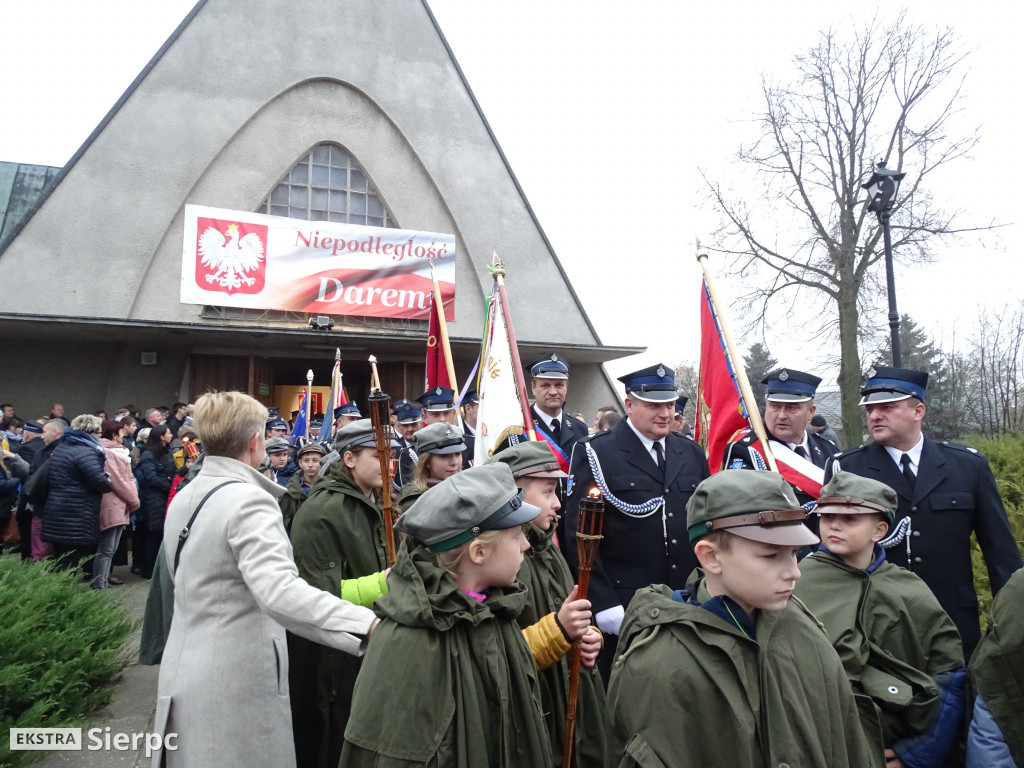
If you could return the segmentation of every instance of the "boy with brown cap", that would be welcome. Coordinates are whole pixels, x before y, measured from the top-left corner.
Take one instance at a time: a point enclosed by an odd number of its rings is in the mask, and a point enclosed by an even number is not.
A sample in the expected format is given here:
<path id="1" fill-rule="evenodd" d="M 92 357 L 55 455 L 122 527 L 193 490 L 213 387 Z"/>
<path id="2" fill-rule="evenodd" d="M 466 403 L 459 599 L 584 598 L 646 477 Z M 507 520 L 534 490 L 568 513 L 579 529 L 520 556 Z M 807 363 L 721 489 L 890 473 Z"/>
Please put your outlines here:
<path id="1" fill-rule="evenodd" d="M 887 561 L 881 543 L 894 519 L 898 502 L 896 491 L 881 482 L 840 471 L 823 487 L 816 511 L 820 516 L 821 548 L 800 563 L 804 575 L 795 592 L 822 623 L 841 659 L 855 692 L 870 698 L 872 705 L 859 708 L 866 736 L 884 747 L 888 768 L 942 766 L 955 742 L 963 722 L 965 669 L 959 632 L 924 581 L 914 574 Z"/>
<path id="2" fill-rule="evenodd" d="M 682 591 L 655 585 L 637 591 L 626 612 L 608 692 L 608 766 L 740 765 L 745 766 L 820 766 L 860 768 L 885 764 L 880 750 L 872 748 L 860 728 L 847 728 L 857 709 L 840 660 L 811 613 L 790 594 L 799 576 L 796 551 L 818 540 L 803 524 L 804 515 L 789 484 L 779 474 L 764 472 L 721 472 L 699 483 L 687 506 L 688 534 L 700 565 Z"/>

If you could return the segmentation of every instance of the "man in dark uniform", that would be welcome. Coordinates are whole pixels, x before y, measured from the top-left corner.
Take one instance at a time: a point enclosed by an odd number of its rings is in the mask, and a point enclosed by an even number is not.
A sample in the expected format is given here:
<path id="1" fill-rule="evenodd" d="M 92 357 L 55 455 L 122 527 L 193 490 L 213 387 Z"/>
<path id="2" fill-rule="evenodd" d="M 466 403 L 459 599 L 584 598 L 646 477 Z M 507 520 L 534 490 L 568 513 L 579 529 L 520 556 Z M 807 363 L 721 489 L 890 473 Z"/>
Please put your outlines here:
<path id="1" fill-rule="evenodd" d="M 578 566 L 575 535 L 578 523 L 580 501 L 596 484 L 606 498 L 602 540 L 593 567 L 588 595 L 597 625 L 605 635 L 605 644 L 597 663 L 607 681 L 624 611 L 636 590 L 651 584 L 666 584 L 673 590 L 682 588 L 697 562 L 689 543 L 686 522 L 686 504 L 698 483 L 711 474 L 701 446 L 671 431 L 676 395 L 673 370 L 660 364 L 618 378 L 625 384 L 627 417 L 609 430 L 578 442 L 571 461 L 572 487 L 566 508 L 566 556 L 575 574 Z"/>
<path id="2" fill-rule="evenodd" d="M 807 429 L 816 409 L 813 400 L 820 378 L 801 371 L 782 368 L 771 372 L 760 382 L 766 386 L 764 422 L 771 449 L 777 461 L 784 461 L 807 479 L 794 482 L 796 475 L 785 473 L 801 504 L 805 505 L 817 499 L 824 477 L 825 462 L 838 451 L 836 446 Z M 723 454 L 722 469 L 767 469 L 767 464 L 763 455 L 754 444 L 758 439 L 752 430 L 748 429 L 735 441 L 727 445 Z M 810 526 L 817 533 L 816 518 Z"/>
<path id="3" fill-rule="evenodd" d="M 479 409 L 479 403 L 478 394 L 476 389 L 469 389 L 463 398 L 461 405 L 463 416 L 463 430 L 466 435 L 475 438 L 477 431 L 477 420 Z"/>
<path id="4" fill-rule="evenodd" d="M 536 435 L 550 444 L 563 470 L 568 473 L 573 450 L 578 441 L 588 437 L 589 431 L 585 423 L 566 412 L 564 408 L 568 389 L 569 364 L 553 350 L 529 366 L 531 377 L 531 393 L 535 401 L 530 410 Z M 565 531 L 565 518 L 561 517 L 556 524 L 556 534 L 559 545 L 564 551 Z M 563 509 L 566 505 L 567 491 L 565 482 L 559 481 L 556 490 L 559 502 Z"/>
<path id="5" fill-rule="evenodd" d="M 422 426 L 422 409 L 418 404 L 403 398 L 395 403 L 392 407 L 392 412 L 396 418 L 396 440 L 400 444 L 398 456 L 398 464 L 393 483 L 395 489 L 400 491 L 403 486 L 412 480 L 418 457 L 414 447 L 413 436 Z"/>
<path id="6" fill-rule="evenodd" d="M 837 453 L 826 468 L 826 479 L 843 470 L 884 482 L 896 491 L 899 496 L 895 528 L 882 543 L 887 547 L 887 559 L 916 573 L 925 581 L 959 630 L 967 659 L 980 639 L 977 595 L 974 590 L 970 538 L 975 533 L 987 566 L 993 595 L 1023 563 L 987 460 L 973 448 L 948 442 L 935 442 L 923 434 L 924 402 L 928 373 L 908 369 L 879 367 L 869 370 L 860 404 L 866 407 L 869 433 L 875 442 Z"/>
<path id="7" fill-rule="evenodd" d="M 423 426 L 427 426 L 433 423 L 442 422 L 453 424 L 457 423 L 454 403 L 455 393 L 453 389 L 447 387 L 437 386 L 416 399 L 423 407 Z M 463 469 L 468 468 L 473 465 L 475 446 L 475 441 L 473 437 L 467 434 L 464 440 L 467 446 L 463 454 Z"/>

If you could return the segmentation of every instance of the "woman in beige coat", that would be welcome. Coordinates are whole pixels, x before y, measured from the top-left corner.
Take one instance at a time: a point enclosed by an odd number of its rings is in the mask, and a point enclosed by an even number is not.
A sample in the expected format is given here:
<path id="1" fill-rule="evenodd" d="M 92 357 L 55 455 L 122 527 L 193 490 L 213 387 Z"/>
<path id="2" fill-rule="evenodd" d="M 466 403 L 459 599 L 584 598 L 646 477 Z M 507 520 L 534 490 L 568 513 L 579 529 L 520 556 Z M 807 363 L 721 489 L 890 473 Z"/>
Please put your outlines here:
<path id="1" fill-rule="evenodd" d="M 295 766 L 289 699 L 286 630 L 359 656 L 375 620 L 373 613 L 311 586 L 299 578 L 276 499 L 285 490 L 256 471 L 264 455 L 265 406 L 238 391 L 206 394 L 195 405 L 195 427 L 207 450 L 201 473 L 174 498 L 168 511 L 163 549 L 174 584 L 174 615 L 161 665 L 154 730 L 163 737 L 163 748 L 155 751 L 153 766 L 208 766 L 213 765 L 279 768 Z M 180 544 L 179 532 L 188 527 L 187 538 Z"/>
<path id="2" fill-rule="evenodd" d="M 122 441 L 123 423 L 113 420 L 106 420 L 101 423 L 100 442 L 106 455 L 104 470 L 107 474 L 113 490 L 102 495 L 99 514 L 100 539 L 96 556 L 93 563 L 92 589 L 105 589 L 109 586 L 124 583 L 117 580 L 110 580 L 110 572 L 113 555 L 117 548 L 124 529 L 129 524 L 129 514 L 139 509 L 140 504 L 136 482 L 132 472 L 130 455 Z"/>

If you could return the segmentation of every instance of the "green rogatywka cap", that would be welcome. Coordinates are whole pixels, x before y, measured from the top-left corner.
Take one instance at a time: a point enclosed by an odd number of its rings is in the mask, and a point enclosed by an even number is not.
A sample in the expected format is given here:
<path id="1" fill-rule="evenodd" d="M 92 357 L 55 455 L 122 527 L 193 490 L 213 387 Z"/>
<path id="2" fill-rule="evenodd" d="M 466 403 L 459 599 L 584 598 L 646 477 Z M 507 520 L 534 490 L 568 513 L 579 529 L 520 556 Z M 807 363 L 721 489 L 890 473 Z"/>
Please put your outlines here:
<path id="1" fill-rule="evenodd" d="M 502 462 L 508 465 L 516 478 L 567 478 L 567 474 L 561 470 L 553 451 L 546 441 L 539 440 L 525 442 L 512 446 L 506 446 L 489 458 L 488 463 Z"/>
<path id="2" fill-rule="evenodd" d="M 426 491 L 395 523 L 395 529 L 424 543 L 431 552 L 438 553 L 454 549 L 488 530 L 499 530 L 516 527 L 532 520 L 541 512 L 539 508 L 523 501 L 524 494 L 516 486 L 510 468 L 502 462 L 471 467 L 452 476 Z"/>
<path id="3" fill-rule="evenodd" d="M 420 429 L 413 436 L 413 440 L 417 454 L 428 453 L 442 455 L 463 452 L 466 448 L 462 430 L 446 422 L 436 422 Z"/>
<path id="4" fill-rule="evenodd" d="M 818 514 L 883 514 L 891 526 L 894 521 L 898 502 L 897 493 L 886 484 L 848 472 L 839 472 L 824 485 L 814 512 Z"/>
<path id="5" fill-rule="evenodd" d="M 800 506 L 791 487 L 781 475 L 773 472 L 737 469 L 721 471 L 699 483 L 687 505 L 688 538 L 692 542 L 715 530 L 726 530 L 741 537 L 765 543 L 789 546 L 804 546 L 816 544 L 820 541 L 804 524 L 806 513 Z"/>

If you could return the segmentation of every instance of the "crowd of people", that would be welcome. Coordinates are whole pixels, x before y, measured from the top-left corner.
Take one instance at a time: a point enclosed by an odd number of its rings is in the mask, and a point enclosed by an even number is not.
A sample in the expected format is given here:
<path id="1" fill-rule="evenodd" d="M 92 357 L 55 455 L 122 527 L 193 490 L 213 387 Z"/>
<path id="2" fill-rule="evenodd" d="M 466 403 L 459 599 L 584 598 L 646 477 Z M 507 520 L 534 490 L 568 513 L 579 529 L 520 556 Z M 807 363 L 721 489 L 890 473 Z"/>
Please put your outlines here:
<path id="1" fill-rule="evenodd" d="M 79 415 L 69 425 L 57 411 L 35 423 L 42 446 L 5 410 L 4 433 L 20 450 L 5 450 L 20 524 L 28 522 L 22 557 L 58 557 L 62 567 L 89 568 L 94 589 L 109 585 L 123 531 L 132 529 L 134 558 L 169 611 L 156 629 L 160 672 L 156 730 L 179 735 L 179 749 L 156 756 L 170 766 L 209 762 L 267 766 L 561 765 L 567 743 L 575 766 L 716 765 L 917 766 L 1024 766 L 1020 713 L 1024 686 L 1024 570 L 988 463 L 973 448 L 931 441 L 924 433 L 927 373 L 894 367 L 869 371 L 862 393 L 871 441 L 842 451 L 813 406 L 819 377 L 783 367 L 765 376 L 764 430 L 737 433 L 714 466 L 692 437 L 670 367 L 655 365 L 623 376 L 624 403 L 599 410 L 591 427 L 566 408 L 570 364 L 553 352 L 529 366 L 536 441 L 504 440 L 484 463 L 474 462 L 477 397 L 442 387 L 394 403 L 384 440 L 353 403 L 328 413 L 330 440 L 292 433 L 293 425 L 244 394 L 215 392 L 166 412 Z M 981 635 L 970 554 L 972 533 L 984 557 L 996 603 L 987 636 Z M 598 498 L 603 532 L 592 564 L 580 555 L 592 543 L 593 499 Z M 589 592 L 580 595 L 581 568 L 588 572 Z M 398 554 L 390 558 L 389 521 Z"/>

